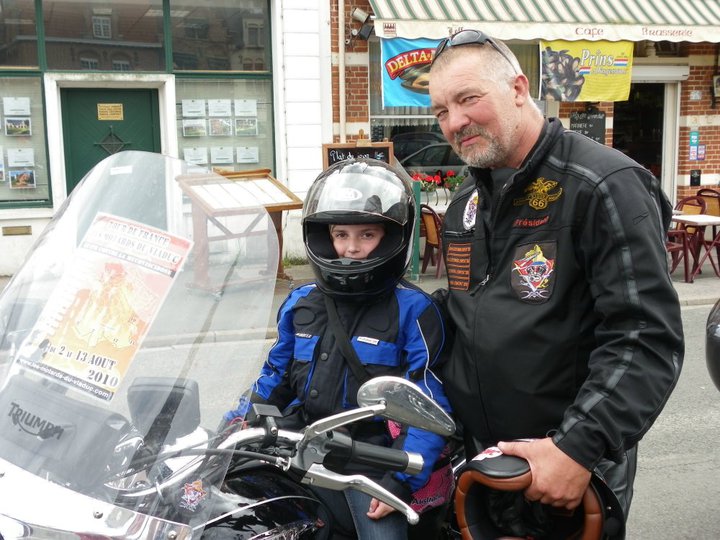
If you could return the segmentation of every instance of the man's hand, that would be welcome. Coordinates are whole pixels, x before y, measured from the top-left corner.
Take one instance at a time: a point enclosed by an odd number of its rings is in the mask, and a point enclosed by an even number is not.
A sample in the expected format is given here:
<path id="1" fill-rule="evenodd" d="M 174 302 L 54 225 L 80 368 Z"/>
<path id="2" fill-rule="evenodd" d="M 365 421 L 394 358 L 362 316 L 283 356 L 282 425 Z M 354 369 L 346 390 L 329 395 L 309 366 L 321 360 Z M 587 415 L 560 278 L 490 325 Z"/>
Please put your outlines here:
<path id="1" fill-rule="evenodd" d="M 531 501 L 535 501 L 561 508 L 573 509 L 581 503 L 583 495 L 590 481 L 591 472 L 576 462 L 556 446 L 550 437 L 526 442 L 501 442 L 497 445 L 503 453 L 523 458 L 529 462 L 532 474 L 532 483 L 525 492 L 525 497 Z"/>
<path id="2" fill-rule="evenodd" d="M 379 519 L 395 511 L 395 509 L 385 503 L 373 498 L 370 504 L 369 510 L 366 515 L 372 519 Z"/>

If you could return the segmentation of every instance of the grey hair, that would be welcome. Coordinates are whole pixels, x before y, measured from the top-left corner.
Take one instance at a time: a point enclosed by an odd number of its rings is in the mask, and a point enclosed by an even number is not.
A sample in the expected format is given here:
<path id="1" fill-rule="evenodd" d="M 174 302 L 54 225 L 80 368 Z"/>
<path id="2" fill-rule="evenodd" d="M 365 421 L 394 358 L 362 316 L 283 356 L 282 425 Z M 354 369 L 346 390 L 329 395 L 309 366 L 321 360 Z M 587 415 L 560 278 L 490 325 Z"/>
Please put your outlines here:
<path id="1" fill-rule="evenodd" d="M 490 43 L 482 44 L 469 44 L 447 48 L 435 60 L 431 66 L 430 74 L 434 69 L 441 69 L 447 66 L 455 57 L 471 51 L 479 51 L 483 56 L 482 64 L 478 66 L 483 72 L 486 78 L 494 80 L 499 82 L 504 81 L 510 84 L 514 81 L 515 77 L 523 72 L 521 67 L 515 55 L 504 42 L 495 40 L 498 47 L 508 58 L 504 58 Z"/>

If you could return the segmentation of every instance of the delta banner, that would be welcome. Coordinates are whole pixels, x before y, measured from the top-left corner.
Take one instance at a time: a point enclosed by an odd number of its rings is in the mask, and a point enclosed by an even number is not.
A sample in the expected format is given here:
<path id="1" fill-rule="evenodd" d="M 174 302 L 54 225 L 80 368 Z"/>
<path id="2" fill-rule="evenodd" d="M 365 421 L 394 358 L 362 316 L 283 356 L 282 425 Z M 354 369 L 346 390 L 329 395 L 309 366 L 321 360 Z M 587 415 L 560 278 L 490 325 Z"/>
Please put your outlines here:
<path id="1" fill-rule="evenodd" d="M 608 41 L 572 41 L 556 40 L 554 41 L 541 41 L 541 100 L 574 102 L 623 101 L 628 100 L 631 81 L 633 53 L 633 42 L 627 41 L 612 42 Z"/>
<path id="2" fill-rule="evenodd" d="M 430 107 L 429 86 L 429 72 L 432 56 L 440 40 L 392 38 L 394 39 L 381 39 L 382 77 L 383 107 L 400 107 L 407 106 Z"/>

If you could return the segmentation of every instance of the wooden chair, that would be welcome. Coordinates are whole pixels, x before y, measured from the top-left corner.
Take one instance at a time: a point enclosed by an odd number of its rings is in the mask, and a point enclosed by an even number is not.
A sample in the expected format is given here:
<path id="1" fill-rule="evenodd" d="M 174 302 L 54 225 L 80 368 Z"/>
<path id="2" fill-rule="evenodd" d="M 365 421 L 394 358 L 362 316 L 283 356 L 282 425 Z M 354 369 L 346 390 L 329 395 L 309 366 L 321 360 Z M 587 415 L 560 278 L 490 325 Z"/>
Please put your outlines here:
<path id="1" fill-rule="evenodd" d="M 705 213 L 716 216 L 720 216 L 720 191 L 710 188 L 702 188 L 697 191 L 696 196 L 701 198 L 704 200 L 706 207 Z"/>
<path id="2" fill-rule="evenodd" d="M 670 254 L 671 260 L 670 271 L 671 275 L 676 269 L 681 260 L 684 264 L 684 278 L 685 282 L 691 282 L 689 257 L 691 253 L 689 247 L 688 233 L 683 228 L 679 228 L 669 230 L 666 242 L 666 251 Z"/>
<path id="3" fill-rule="evenodd" d="M 712 188 L 702 188 L 697 191 L 696 195 L 704 200 L 706 205 L 705 213 L 714 216 L 720 216 L 720 191 Z M 712 226 L 712 235 L 714 239 L 717 234 L 718 226 Z M 716 249 L 718 260 L 720 260 L 720 245 Z"/>
<path id="4" fill-rule="evenodd" d="M 676 203 L 675 209 L 680 211 L 684 214 L 706 214 L 706 204 L 704 198 L 697 196 L 689 196 L 681 199 Z M 692 237 L 698 230 L 694 227 L 683 227 Z"/>
<path id="5" fill-rule="evenodd" d="M 681 261 L 684 261 L 684 275 L 686 283 L 692 281 L 690 277 L 689 259 L 692 254 L 693 261 L 697 261 L 699 253 L 699 240 L 696 236 L 698 228 L 679 225 L 669 230 L 666 242 L 666 251 L 670 254 L 671 260 L 670 273 L 674 272 Z M 675 208 L 685 214 L 704 214 L 706 209 L 705 201 L 701 197 L 695 196 L 689 196 L 679 200 L 676 204 Z"/>
<path id="6" fill-rule="evenodd" d="M 421 219 L 425 229 L 425 247 L 423 256 L 421 272 L 425 272 L 429 263 L 436 266 L 436 278 L 440 277 L 444 266 L 444 260 L 442 247 L 441 230 L 442 223 L 440 218 L 436 212 L 429 206 L 425 204 L 421 204 Z"/>

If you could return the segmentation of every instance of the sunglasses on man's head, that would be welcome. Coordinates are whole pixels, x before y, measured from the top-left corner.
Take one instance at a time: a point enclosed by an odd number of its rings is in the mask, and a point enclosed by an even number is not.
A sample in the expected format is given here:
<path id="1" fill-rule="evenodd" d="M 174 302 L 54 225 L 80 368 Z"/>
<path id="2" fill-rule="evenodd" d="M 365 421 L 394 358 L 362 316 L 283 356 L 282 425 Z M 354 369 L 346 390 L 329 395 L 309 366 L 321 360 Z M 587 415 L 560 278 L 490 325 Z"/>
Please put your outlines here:
<path id="1" fill-rule="evenodd" d="M 482 45 L 489 43 L 499 54 L 504 57 L 516 72 L 515 65 L 500 47 L 494 39 L 483 32 L 478 30 L 468 29 L 457 32 L 449 38 L 444 38 L 438 45 L 432 59 L 431 64 L 446 50 L 452 47 L 473 44 Z"/>

